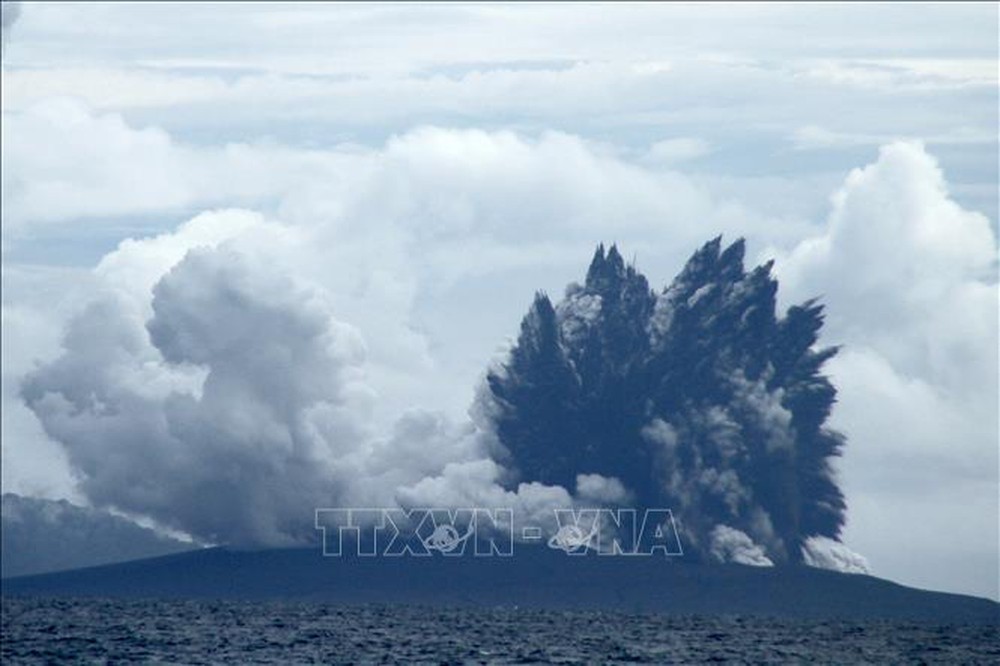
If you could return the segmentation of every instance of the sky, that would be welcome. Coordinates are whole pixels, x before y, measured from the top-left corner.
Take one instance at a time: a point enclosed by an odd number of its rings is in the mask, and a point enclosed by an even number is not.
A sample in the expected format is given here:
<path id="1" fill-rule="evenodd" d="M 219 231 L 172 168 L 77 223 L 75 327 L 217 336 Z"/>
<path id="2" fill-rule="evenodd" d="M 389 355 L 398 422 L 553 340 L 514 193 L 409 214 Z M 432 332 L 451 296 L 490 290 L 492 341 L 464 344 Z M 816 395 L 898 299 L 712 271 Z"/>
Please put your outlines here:
<path id="1" fill-rule="evenodd" d="M 344 497 L 378 499 L 392 489 L 442 488 L 460 461 L 487 484 L 498 474 L 464 428 L 487 366 L 503 355 L 537 289 L 559 296 L 568 282 L 581 280 L 597 242 L 616 243 L 659 290 L 703 241 L 746 237 L 749 263 L 775 258 L 783 307 L 818 295 L 828 310 L 822 342 L 843 347 L 827 368 L 840 393 L 832 421 L 849 439 L 837 468 L 849 505 L 844 543 L 867 559 L 874 574 L 911 585 L 998 598 L 997 227 L 998 213 L 998 8 L 992 4 L 578 4 L 4 3 L 2 166 L 3 491 L 118 509 L 203 535 L 226 534 L 201 511 L 205 468 L 282 469 L 296 490 L 246 489 L 230 479 L 230 498 L 271 517 L 240 527 L 249 539 L 281 541 L 281 513 L 329 482 L 313 463 L 331 456 Z M 343 450 L 329 441 L 380 442 Z M 210 437 L 214 447 L 170 448 Z M 185 480 L 165 492 L 165 478 Z"/>

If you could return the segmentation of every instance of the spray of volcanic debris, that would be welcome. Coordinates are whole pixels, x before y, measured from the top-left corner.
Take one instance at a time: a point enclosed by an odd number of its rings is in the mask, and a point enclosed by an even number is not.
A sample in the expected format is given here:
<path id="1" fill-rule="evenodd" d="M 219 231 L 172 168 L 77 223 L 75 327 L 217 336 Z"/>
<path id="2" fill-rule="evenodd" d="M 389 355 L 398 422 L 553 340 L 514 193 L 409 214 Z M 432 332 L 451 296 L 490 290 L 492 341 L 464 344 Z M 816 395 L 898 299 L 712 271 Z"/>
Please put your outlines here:
<path id="1" fill-rule="evenodd" d="M 598 247 L 583 285 L 572 284 L 558 305 L 539 292 L 522 324 L 520 337 L 505 363 L 487 375 L 496 431 L 521 479 L 570 487 L 578 473 L 596 473 L 624 480 L 639 506 L 668 506 L 674 510 L 686 548 L 706 560 L 747 561 L 762 564 L 804 561 L 817 538 L 836 545 L 845 516 L 845 503 L 829 463 L 844 445 L 842 436 L 824 426 L 837 393 L 820 368 L 837 350 L 815 347 L 823 320 L 822 307 L 811 300 L 777 317 L 775 301 L 777 286 L 769 263 L 746 272 L 742 239 L 723 249 L 718 237 L 696 252 L 670 286 L 657 295 L 633 266 L 627 266 L 616 248 Z"/>

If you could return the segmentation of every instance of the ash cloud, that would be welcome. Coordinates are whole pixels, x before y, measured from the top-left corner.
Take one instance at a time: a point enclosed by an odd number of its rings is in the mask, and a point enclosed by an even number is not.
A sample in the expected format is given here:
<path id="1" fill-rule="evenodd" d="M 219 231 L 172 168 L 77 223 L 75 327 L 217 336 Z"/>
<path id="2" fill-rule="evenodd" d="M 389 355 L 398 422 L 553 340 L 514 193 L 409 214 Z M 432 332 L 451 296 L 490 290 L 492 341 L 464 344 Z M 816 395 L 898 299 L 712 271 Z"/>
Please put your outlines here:
<path id="1" fill-rule="evenodd" d="M 845 439 L 825 425 L 837 392 L 820 368 L 837 350 L 815 346 L 823 320 L 822 307 L 812 300 L 791 308 L 780 318 L 775 311 L 776 283 L 769 264 L 745 271 L 742 239 L 723 249 L 718 237 L 695 253 L 671 285 L 656 294 L 634 266 L 626 265 L 616 247 L 597 249 L 583 285 L 570 284 L 563 300 L 555 305 L 540 292 L 522 323 L 520 337 L 505 363 L 487 376 L 494 425 L 519 480 L 566 486 L 580 473 L 595 473 L 621 479 L 640 507 L 669 507 L 675 512 L 686 547 L 703 558 L 759 564 L 802 562 L 806 541 L 817 536 L 836 542 L 844 522 L 846 505 L 830 464 L 840 452 Z"/>

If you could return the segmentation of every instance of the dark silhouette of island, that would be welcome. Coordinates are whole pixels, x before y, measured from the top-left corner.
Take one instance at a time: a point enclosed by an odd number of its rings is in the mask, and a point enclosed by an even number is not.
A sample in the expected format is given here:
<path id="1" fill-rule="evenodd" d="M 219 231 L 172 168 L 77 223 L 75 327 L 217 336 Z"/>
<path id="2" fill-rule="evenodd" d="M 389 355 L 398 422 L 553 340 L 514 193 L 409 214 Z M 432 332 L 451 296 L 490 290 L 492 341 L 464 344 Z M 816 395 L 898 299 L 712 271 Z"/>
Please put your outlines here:
<path id="1" fill-rule="evenodd" d="M 170 538 L 125 518 L 97 509 L 75 505 L 65 500 L 56 501 L 4 493 L 0 506 L 0 575 L 7 577 L 44 573 L 141 559 L 190 550 L 198 546 Z"/>
<path id="2" fill-rule="evenodd" d="M 319 549 L 243 551 L 215 548 L 125 563 L 2 580 L 4 596 L 21 596 L 192 599 L 284 600 L 350 604 L 396 604 L 567 609 L 599 609 L 677 614 L 730 614 L 814 618 L 877 618 L 948 623 L 1000 623 L 1000 604 L 986 599 L 910 588 L 867 575 L 847 574 L 804 566 L 762 567 L 696 564 L 660 557 L 632 557 L 572 556 L 540 545 L 519 548 L 513 557 L 323 557 Z"/>

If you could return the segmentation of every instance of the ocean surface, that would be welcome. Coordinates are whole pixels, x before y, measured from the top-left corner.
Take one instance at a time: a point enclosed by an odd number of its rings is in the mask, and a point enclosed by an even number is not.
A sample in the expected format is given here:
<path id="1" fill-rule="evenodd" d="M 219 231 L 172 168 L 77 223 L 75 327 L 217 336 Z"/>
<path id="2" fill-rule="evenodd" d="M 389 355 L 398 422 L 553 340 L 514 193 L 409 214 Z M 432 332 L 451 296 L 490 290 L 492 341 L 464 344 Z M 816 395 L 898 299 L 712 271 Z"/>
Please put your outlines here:
<path id="1" fill-rule="evenodd" d="M 2 638 L 0 660 L 5 664 L 56 662 L 108 663 L 139 662 L 199 664 L 212 663 L 431 663 L 435 664 L 580 663 L 906 663 L 1000 663 L 1000 629 L 995 625 L 942 625 L 896 622 L 809 621 L 752 617 L 698 617 L 600 612 L 386 606 L 347 607 L 319 604 L 264 602 L 146 601 L 4 598 L 2 604 Z"/>

